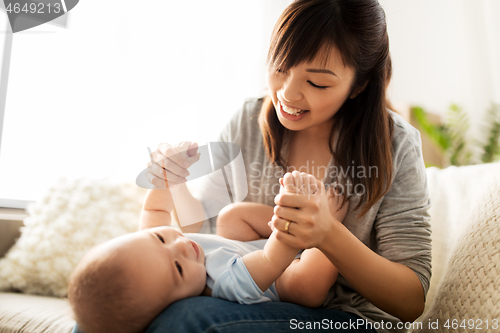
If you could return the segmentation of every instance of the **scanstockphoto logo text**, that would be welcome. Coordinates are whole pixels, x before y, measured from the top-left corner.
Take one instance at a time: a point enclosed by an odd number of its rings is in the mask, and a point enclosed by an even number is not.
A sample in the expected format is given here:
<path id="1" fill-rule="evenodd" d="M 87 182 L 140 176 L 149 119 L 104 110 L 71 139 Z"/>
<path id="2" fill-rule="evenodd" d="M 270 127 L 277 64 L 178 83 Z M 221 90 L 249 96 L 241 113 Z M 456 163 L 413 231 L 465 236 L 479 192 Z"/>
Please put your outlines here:
<path id="1" fill-rule="evenodd" d="M 34 0 L 30 1 L 22 0 L 4 0 L 4 9 L 7 14 L 12 31 L 14 33 L 26 30 L 49 22 L 65 14 L 71 10 L 78 4 L 79 0 Z"/>
<path id="2" fill-rule="evenodd" d="M 260 162 L 254 162 L 250 164 L 249 177 L 249 184 L 250 194 L 258 196 L 263 193 L 266 195 L 275 195 L 279 194 L 280 186 L 275 180 L 283 177 L 285 173 L 294 171 L 295 170 L 309 174 L 324 174 L 326 178 L 332 179 L 333 182 L 325 185 L 326 190 L 333 186 L 336 192 L 344 195 L 362 195 L 366 193 L 366 186 L 360 183 L 354 185 L 351 179 L 375 178 L 379 178 L 379 171 L 377 166 L 371 166 L 367 167 L 354 165 L 354 161 L 345 168 L 333 165 L 328 167 L 316 165 L 314 160 L 307 160 L 305 165 L 298 167 L 291 165 L 285 168 L 275 165 L 264 165 Z"/>

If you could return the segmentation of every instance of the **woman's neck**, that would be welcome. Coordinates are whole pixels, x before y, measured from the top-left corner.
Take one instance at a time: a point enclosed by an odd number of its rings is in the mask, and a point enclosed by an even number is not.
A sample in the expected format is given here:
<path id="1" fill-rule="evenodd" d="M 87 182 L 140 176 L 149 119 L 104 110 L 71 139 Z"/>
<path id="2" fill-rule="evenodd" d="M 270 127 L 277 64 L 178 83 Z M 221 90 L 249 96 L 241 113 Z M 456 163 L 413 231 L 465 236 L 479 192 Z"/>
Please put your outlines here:
<path id="1" fill-rule="evenodd" d="M 318 129 L 306 129 L 301 131 L 295 131 L 291 132 L 291 140 L 293 145 L 298 144 L 302 147 L 306 146 L 311 147 L 312 150 L 315 150 L 314 147 L 328 147 L 330 139 L 330 131 L 318 131 Z"/>
<path id="2" fill-rule="evenodd" d="M 328 143 L 330 139 L 330 134 L 334 123 L 334 119 L 330 119 L 320 124 L 315 126 L 314 126 L 298 131 L 293 132 L 295 137 L 300 139 L 302 141 L 307 142 L 313 144 L 321 144 Z"/>

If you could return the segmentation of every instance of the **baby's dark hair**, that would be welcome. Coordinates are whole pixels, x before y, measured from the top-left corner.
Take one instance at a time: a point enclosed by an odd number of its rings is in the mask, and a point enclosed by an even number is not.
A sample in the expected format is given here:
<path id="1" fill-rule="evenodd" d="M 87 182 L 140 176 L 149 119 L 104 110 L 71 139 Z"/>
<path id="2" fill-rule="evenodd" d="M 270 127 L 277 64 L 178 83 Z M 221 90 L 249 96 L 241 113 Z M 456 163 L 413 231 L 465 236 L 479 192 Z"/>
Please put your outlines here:
<path id="1" fill-rule="evenodd" d="M 142 332 L 158 313 L 152 308 L 139 303 L 135 296 L 133 280 L 128 271 L 129 264 L 124 257 L 119 255 L 120 250 L 102 251 L 101 246 L 97 246 L 88 253 L 80 262 L 72 274 L 68 289 L 68 298 L 73 310 L 74 317 L 85 333 L 134 332 Z"/>

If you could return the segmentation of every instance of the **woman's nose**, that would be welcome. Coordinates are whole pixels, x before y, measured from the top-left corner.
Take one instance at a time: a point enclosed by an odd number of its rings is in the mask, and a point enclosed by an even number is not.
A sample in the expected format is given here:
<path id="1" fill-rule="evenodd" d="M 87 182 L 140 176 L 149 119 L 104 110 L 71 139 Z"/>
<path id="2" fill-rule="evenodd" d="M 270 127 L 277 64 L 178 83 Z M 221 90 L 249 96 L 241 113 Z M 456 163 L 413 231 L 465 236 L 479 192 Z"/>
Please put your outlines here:
<path id="1" fill-rule="evenodd" d="M 283 84 L 282 88 L 281 89 L 281 94 L 284 101 L 284 102 L 288 102 L 292 105 L 294 101 L 298 101 L 302 99 L 302 94 L 300 88 L 300 83 L 296 80 L 295 80 L 291 77 L 289 77 Z"/>

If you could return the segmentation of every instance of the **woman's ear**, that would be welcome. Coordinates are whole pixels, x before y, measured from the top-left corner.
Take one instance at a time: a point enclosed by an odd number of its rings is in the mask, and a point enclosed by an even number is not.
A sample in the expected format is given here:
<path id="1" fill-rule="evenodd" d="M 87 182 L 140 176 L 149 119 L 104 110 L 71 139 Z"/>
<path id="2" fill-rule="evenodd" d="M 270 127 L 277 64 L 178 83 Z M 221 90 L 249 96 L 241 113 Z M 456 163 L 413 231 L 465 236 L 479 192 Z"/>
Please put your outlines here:
<path id="1" fill-rule="evenodd" d="M 368 82 L 367 80 L 363 86 L 356 89 L 350 96 L 351 99 L 355 98 L 358 95 L 365 89 L 369 81 Z"/>

